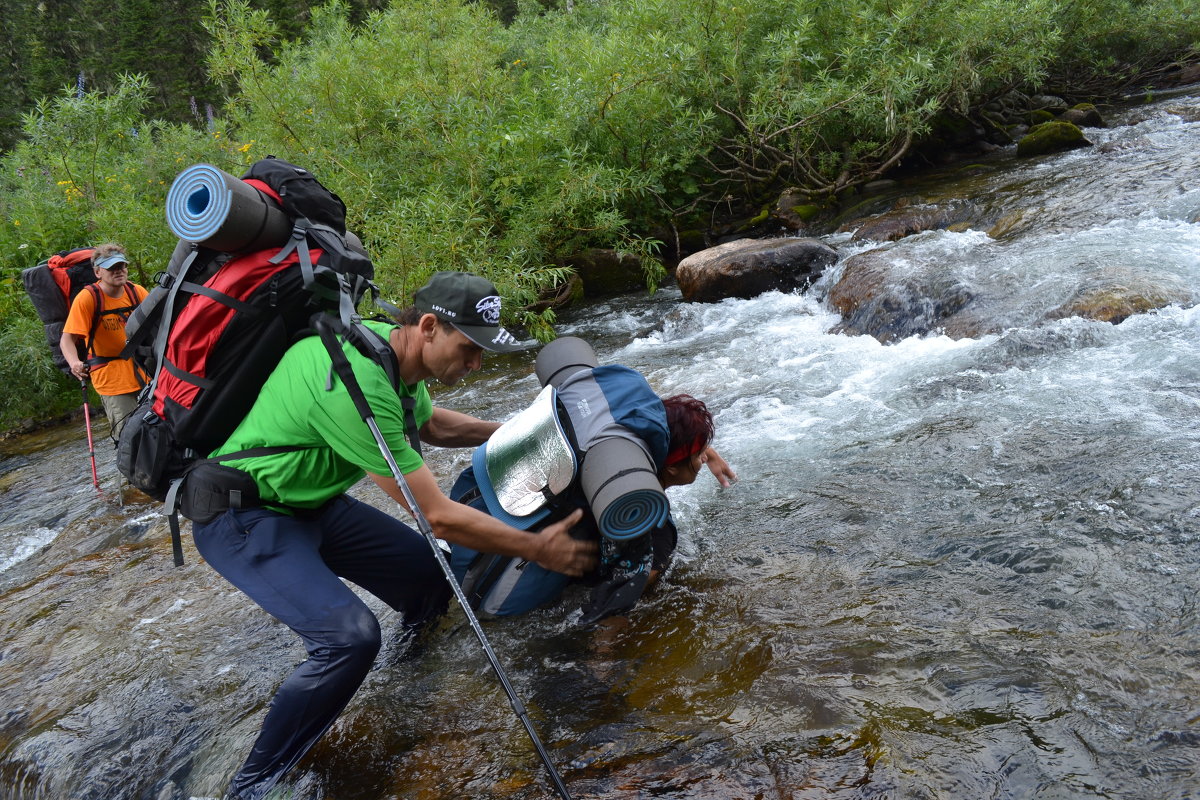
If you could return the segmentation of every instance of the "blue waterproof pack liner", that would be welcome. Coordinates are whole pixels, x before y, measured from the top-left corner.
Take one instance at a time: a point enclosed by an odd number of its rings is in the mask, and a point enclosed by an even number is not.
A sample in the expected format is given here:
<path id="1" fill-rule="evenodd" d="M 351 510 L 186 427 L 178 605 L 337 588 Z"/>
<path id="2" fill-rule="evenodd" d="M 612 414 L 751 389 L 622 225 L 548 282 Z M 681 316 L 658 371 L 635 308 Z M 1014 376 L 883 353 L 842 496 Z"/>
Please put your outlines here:
<path id="1" fill-rule="evenodd" d="M 568 576 L 548 570 L 536 564 L 514 558 L 481 553 L 460 545 L 453 545 L 449 561 L 453 572 L 473 608 L 480 613 L 497 616 L 521 614 L 556 601 L 571 580 Z M 475 468 L 469 467 L 460 474 L 450 494 L 451 499 L 459 501 L 477 487 Z M 481 511 L 490 513 L 483 496 L 477 496 L 467 504 Z"/>

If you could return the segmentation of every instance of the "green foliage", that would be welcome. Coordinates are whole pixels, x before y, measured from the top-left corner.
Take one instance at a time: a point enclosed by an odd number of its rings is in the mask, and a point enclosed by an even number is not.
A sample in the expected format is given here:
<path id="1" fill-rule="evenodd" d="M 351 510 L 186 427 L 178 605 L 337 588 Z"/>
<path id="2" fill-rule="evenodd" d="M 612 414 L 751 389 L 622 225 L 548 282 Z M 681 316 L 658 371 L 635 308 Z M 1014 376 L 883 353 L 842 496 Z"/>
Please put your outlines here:
<path id="1" fill-rule="evenodd" d="M 612 248 L 641 257 L 651 286 L 663 275 L 649 233 L 735 198 L 759 208 L 781 184 L 797 186 L 817 200 L 841 195 L 891 168 L 945 111 L 964 112 L 1013 87 L 1086 86 L 1099 95 L 1134 81 L 1172 59 L 1196 58 L 1200 16 L 1179 0 L 607 0 L 395 1 L 380 11 L 381 0 L 345 0 L 314 11 L 303 0 L 211 0 L 204 30 L 197 29 L 192 6 L 177 0 L 29 4 L 0 0 L 10 35 L 2 50 L 17 78 L 0 92 L 0 132 L 24 108 L 19 143 L 0 160 L 0 310 L 4 341 L 30 354 L 19 371 L 47 376 L 39 325 L 19 286 L 18 271 L 61 249 L 115 239 L 129 248 L 139 283 L 164 264 L 174 242 L 164 223 L 162 201 L 177 171 L 201 161 L 233 172 L 269 153 L 308 166 L 348 203 L 351 224 L 375 259 L 380 283 L 392 300 L 403 303 L 434 269 L 465 269 L 491 277 L 506 297 L 510 315 L 564 280 L 569 257 L 592 247 Z M 182 94 L 229 100 L 216 114 L 179 109 Z M 7 380 L 0 399 L 12 404 L 39 396 L 28 384 Z M 526 312 L 517 320 L 539 335 L 549 335 L 553 314 Z"/>
<path id="2" fill-rule="evenodd" d="M 42 101 L 25 117 L 22 142 L 0 161 L 0 319 L 4 320 L 5 365 L 14 364 L 32 379 L 55 373 L 40 324 L 23 288 L 19 273 L 55 252 L 114 240 L 124 245 L 131 260 L 132 278 L 143 285 L 166 264 L 175 242 L 165 223 L 163 205 L 170 183 L 182 168 L 203 160 L 236 171 L 247 155 L 218 130 L 209 132 L 144 120 L 150 92 L 146 79 L 139 76 L 124 76 L 114 92 L 77 92 L 73 87 Z M 0 384 L 0 407 L 18 409 L 18 417 L 27 416 L 27 404 L 44 400 L 38 388 L 15 378 Z M 13 352 L 21 352 L 19 363 L 7 360 Z"/>
<path id="3" fill-rule="evenodd" d="M 239 86 L 237 100 L 227 109 L 236 129 L 252 133 L 256 148 L 308 166 L 345 200 L 351 212 L 350 226 L 361 236 L 375 259 L 378 279 L 385 290 L 402 301 L 435 270 L 464 269 L 488 276 L 517 307 L 528 304 L 564 279 L 563 258 L 594 242 L 648 256 L 651 243 L 631 235 L 622 202 L 643 187 L 644 178 L 628 167 L 598 163 L 557 107 L 520 65 L 505 58 L 507 31 L 485 10 L 474 4 L 402 1 L 357 30 L 347 22 L 343 8 L 334 4 L 314 15 L 308 42 L 281 46 L 273 66 L 258 55 L 274 34 L 269 21 L 240 1 L 213 6 L 212 32 L 217 45 L 209 62 L 214 74 Z M 542 333 L 552 316 L 527 314 L 518 321 Z"/>
<path id="4" fill-rule="evenodd" d="M 0 0 L 0 16 L 4 21 L 5 36 L 0 39 L 0 48 L 7 77 L 0 85 L 0 152 L 13 146 L 19 138 L 21 115 L 32 109 L 38 98 L 57 93 L 61 86 L 80 81 L 85 88 L 106 91 L 116 88 L 123 73 L 142 73 L 150 76 L 153 116 L 174 122 L 205 123 L 211 108 L 224 102 L 224 93 L 207 79 L 202 56 L 211 45 L 193 0 L 73 0 L 69 3 Z M 298 39 L 304 35 L 310 18 L 311 0 L 253 0 L 255 6 L 265 10 L 279 23 L 283 39 Z M 383 6 L 386 0 L 348 0 L 352 19 L 361 20 L 368 11 Z"/>
<path id="5" fill-rule="evenodd" d="M 34 325 L 22 318 L 13 318 L 0 325 L 0 345 L 5 355 L 0 361 L 0 430 L 7 430 L 26 420 L 44 420 L 58 415 L 81 403 L 79 384 L 57 369 L 51 360 L 41 325 Z"/>
<path id="6" fill-rule="evenodd" d="M 1060 17 L 1063 44 L 1047 76 L 1047 89 L 1070 94 L 1101 97 L 1130 93 L 1150 84 L 1147 78 L 1161 68 L 1177 64 L 1183 57 L 1195 60 L 1200 53 L 1200 15 L 1194 2 L 1164 0 L 1070 0 L 1064 7 Z"/>

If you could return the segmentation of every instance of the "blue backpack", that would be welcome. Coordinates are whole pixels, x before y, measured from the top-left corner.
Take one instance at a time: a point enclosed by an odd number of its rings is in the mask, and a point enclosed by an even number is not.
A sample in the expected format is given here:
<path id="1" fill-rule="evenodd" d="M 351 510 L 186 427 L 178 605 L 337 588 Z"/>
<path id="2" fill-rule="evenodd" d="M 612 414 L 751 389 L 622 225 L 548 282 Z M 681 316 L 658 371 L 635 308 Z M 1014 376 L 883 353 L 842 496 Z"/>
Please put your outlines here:
<path id="1" fill-rule="evenodd" d="M 626 551 L 638 551 L 636 568 L 648 572 L 650 559 L 649 534 L 670 524 L 668 506 L 655 477 L 664 464 L 669 445 L 669 432 L 662 402 L 640 373 L 622 365 L 606 365 L 575 373 L 558 388 L 556 407 L 559 422 L 575 454 L 575 472 L 566 488 L 554 493 L 541 486 L 544 503 L 535 511 L 517 518 L 503 509 L 486 467 L 487 443 L 475 452 L 472 465 L 460 474 L 450 494 L 452 499 L 463 502 L 524 530 L 538 530 L 564 517 L 579 506 L 585 509 L 584 521 L 572 532 L 602 540 L 602 568 L 629 560 Z M 450 557 L 451 566 L 474 610 L 497 616 L 517 615 L 555 602 L 573 578 L 512 557 L 481 553 L 455 544 Z M 647 457 L 644 466 L 632 461 L 613 476 L 613 480 L 635 472 L 653 472 L 658 498 L 643 490 L 634 509 L 612 515 L 622 517 L 616 530 L 597 522 L 581 479 L 588 453 L 601 442 L 616 438 L 636 441 Z M 629 516 L 639 517 L 635 524 Z"/>

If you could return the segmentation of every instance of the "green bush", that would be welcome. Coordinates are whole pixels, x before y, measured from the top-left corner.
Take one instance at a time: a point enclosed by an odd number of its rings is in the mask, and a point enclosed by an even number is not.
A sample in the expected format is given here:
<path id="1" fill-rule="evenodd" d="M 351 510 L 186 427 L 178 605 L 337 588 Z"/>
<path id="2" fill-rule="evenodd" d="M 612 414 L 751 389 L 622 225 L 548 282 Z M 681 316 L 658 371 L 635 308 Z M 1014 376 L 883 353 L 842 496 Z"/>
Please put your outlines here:
<path id="1" fill-rule="evenodd" d="M 502 289 L 509 315 L 538 335 L 549 336 L 553 313 L 516 312 L 565 279 L 568 258 L 591 247 L 612 248 L 641 257 L 651 287 L 662 275 L 650 230 L 703 228 L 716 205 L 739 200 L 759 209 L 787 184 L 816 199 L 840 196 L 894 166 L 945 110 L 966 111 L 1013 87 L 1035 90 L 1061 85 L 1113 90 L 1173 58 L 1196 58 L 1200 16 L 1179 0 L 1101 0 L 1095 3 L 1061 3 L 1056 0 L 760 0 L 751 4 L 700 0 L 589 0 L 568 4 L 526 0 L 492 2 L 396 0 L 355 26 L 345 5 L 334 3 L 314 13 L 303 37 L 285 42 L 265 13 L 251 10 L 246 0 L 211 0 L 206 26 L 214 44 L 207 63 L 217 94 L 232 98 L 214 119 L 197 119 L 195 128 L 148 119 L 151 92 L 145 78 L 125 75 L 110 92 L 82 92 L 73 87 L 43 101 L 24 120 L 22 141 L 0 161 L 0 303 L 5 339 L 36 353 L 41 329 L 19 286 L 18 272 L 54 251 L 110 239 L 127 245 L 140 283 L 162 266 L 174 245 L 161 209 L 167 189 L 179 170 L 206 161 L 235 174 L 254 160 L 271 153 L 305 165 L 347 202 L 350 225 L 370 250 L 385 294 L 402 304 L 433 270 L 462 269 L 486 275 Z M 15 408 L 35 397 L 45 367 L 26 362 L 0 393 Z"/>
<path id="2" fill-rule="evenodd" d="M 0 345 L 5 355 L 0 361 L 0 430 L 7 430 L 24 421 L 49 419 L 81 404 L 79 384 L 57 369 L 51 360 L 41 325 L 30 324 L 28 318 L 7 319 L 0 327 Z"/>
<path id="3" fill-rule="evenodd" d="M 131 279 L 144 284 L 165 265 L 176 242 L 165 223 L 163 207 L 167 188 L 179 170 L 200 160 L 230 167 L 245 155 L 221 134 L 146 120 L 143 115 L 148 99 L 148 84 L 141 76 L 125 76 L 113 93 L 79 92 L 71 86 L 56 97 L 44 99 L 24 120 L 24 139 L 0 163 L 0 319 L 4 320 L 5 379 L 0 386 L 1 425 L 73 404 L 79 388 L 55 370 L 40 322 L 22 287 L 20 272 L 58 251 L 116 240 L 126 247 L 131 263 Z"/>
<path id="4" fill-rule="evenodd" d="M 407 0 L 394 3 L 389 12 L 372 16 L 361 29 L 352 28 L 337 5 L 315 15 L 309 41 L 281 46 L 275 67 L 265 64 L 258 53 L 273 34 L 266 18 L 231 2 L 212 29 L 217 45 L 212 61 L 214 72 L 240 88 L 228 111 L 234 127 L 253 140 L 258 153 L 271 152 L 310 167 L 348 203 L 350 225 L 364 240 L 376 263 L 378 283 L 401 302 L 435 270 L 462 269 L 488 276 L 518 308 L 565 279 L 561 260 L 589 243 L 608 244 L 645 255 L 650 244 L 631 235 L 619 202 L 637 179 L 630 171 L 597 163 L 565 132 L 550 103 L 522 73 L 521 65 L 505 62 L 505 29 L 485 10 L 474 4 L 450 2 L 432 4 Z M 518 320 L 536 332 L 544 331 L 553 316 L 526 314 Z"/>

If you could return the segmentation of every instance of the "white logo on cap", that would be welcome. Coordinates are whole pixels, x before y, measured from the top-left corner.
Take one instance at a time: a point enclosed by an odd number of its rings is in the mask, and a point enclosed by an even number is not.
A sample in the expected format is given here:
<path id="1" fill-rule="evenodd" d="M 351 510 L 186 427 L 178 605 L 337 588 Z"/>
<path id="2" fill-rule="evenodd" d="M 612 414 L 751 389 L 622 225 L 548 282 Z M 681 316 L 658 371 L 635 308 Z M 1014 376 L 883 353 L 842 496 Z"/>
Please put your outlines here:
<path id="1" fill-rule="evenodd" d="M 498 295 L 491 295 L 483 298 L 477 303 L 475 308 L 481 315 L 485 323 L 489 325 L 496 325 L 500 323 L 501 299 Z"/>
<path id="2" fill-rule="evenodd" d="M 516 338 L 510 334 L 507 330 L 501 328 L 498 333 L 491 341 L 496 344 L 512 344 L 517 342 Z"/>

